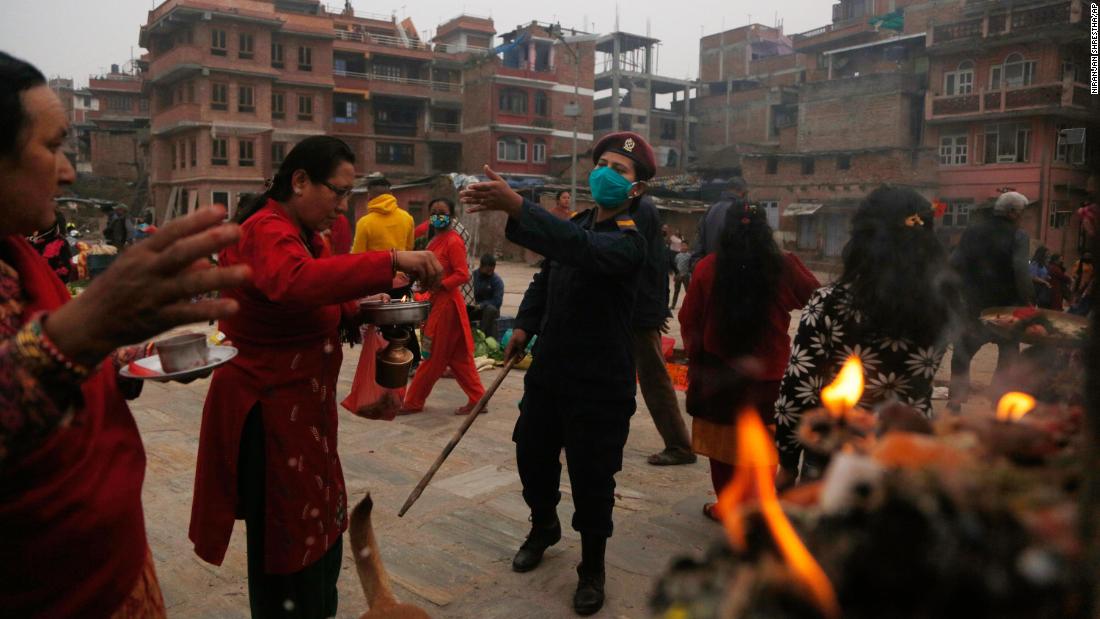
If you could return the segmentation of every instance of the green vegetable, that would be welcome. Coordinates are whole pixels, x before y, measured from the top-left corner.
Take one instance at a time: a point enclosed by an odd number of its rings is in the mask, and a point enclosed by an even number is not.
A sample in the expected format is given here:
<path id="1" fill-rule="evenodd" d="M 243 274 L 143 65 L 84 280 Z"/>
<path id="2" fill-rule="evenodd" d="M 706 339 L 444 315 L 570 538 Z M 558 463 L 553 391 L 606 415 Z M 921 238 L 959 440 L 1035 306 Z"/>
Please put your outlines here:
<path id="1" fill-rule="evenodd" d="M 491 352 L 499 350 L 500 346 L 496 339 L 491 337 L 485 338 L 485 343 L 488 348 Z"/>

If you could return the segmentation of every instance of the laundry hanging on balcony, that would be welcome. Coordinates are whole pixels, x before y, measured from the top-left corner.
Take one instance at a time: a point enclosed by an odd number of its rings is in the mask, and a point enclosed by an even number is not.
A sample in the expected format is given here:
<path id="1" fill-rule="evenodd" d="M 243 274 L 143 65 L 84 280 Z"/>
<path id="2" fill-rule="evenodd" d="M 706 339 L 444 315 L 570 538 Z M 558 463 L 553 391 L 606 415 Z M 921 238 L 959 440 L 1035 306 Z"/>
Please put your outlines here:
<path id="1" fill-rule="evenodd" d="M 871 25 L 882 29 L 894 30 L 900 32 L 904 30 L 904 15 L 902 10 L 898 10 L 893 12 L 878 16 L 873 17 L 867 22 Z"/>

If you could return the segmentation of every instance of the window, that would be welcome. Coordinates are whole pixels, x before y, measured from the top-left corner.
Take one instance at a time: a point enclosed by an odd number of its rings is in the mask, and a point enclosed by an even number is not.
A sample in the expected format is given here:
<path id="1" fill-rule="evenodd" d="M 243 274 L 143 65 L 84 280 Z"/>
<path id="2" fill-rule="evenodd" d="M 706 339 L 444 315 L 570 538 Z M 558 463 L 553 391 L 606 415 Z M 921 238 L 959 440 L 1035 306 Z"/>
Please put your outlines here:
<path id="1" fill-rule="evenodd" d="M 223 83 L 212 83 L 211 100 L 211 109 L 216 110 L 228 110 L 228 85 Z"/>
<path id="2" fill-rule="evenodd" d="M 272 92 L 272 101 L 271 105 L 272 109 L 272 117 L 278 119 L 285 118 L 285 97 L 284 93 L 278 92 Z"/>
<path id="3" fill-rule="evenodd" d="M 224 30 L 213 29 L 215 30 L 211 30 L 211 54 L 219 56 L 227 56 L 226 33 Z"/>
<path id="4" fill-rule="evenodd" d="M 254 153 L 254 142 L 251 140 L 239 140 L 239 166 L 250 167 L 255 164 Z"/>
<path id="5" fill-rule="evenodd" d="M 985 134 L 984 151 L 984 163 L 1002 163 L 1025 162 L 1029 161 L 1030 130 L 1026 125 L 1018 123 L 1002 123 L 987 125 Z"/>
<path id="6" fill-rule="evenodd" d="M 286 142 L 272 142 L 272 150 L 271 157 L 273 166 L 279 166 L 285 158 L 286 152 Z"/>
<path id="7" fill-rule="evenodd" d="M 1073 61 L 1068 59 L 1062 61 L 1062 79 L 1069 79 L 1074 82 L 1078 82 L 1079 80 L 1078 65 Z"/>
<path id="8" fill-rule="evenodd" d="M 298 95 L 298 111 L 297 118 L 300 120 L 313 120 L 313 98 L 309 95 Z"/>
<path id="9" fill-rule="evenodd" d="M 801 160 L 801 171 L 802 175 L 813 175 L 815 171 L 815 162 L 813 157 L 803 157 Z"/>
<path id="10" fill-rule="evenodd" d="M 1073 211 L 1065 201 L 1051 201 L 1048 222 L 1050 229 L 1059 229 L 1064 227 L 1069 224 Z"/>
<path id="11" fill-rule="evenodd" d="M 337 123 L 346 124 L 356 124 L 358 121 L 358 102 L 351 100 L 344 100 L 336 99 L 333 103 L 334 108 L 333 115 L 333 121 Z"/>
<path id="12" fill-rule="evenodd" d="M 1066 143 L 1066 136 L 1061 132 L 1069 127 L 1063 124 L 1059 124 L 1056 129 L 1056 146 L 1055 161 L 1067 162 L 1076 165 L 1084 165 L 1085 161 L 1085 154 L 1084 143 L 1070 144 Z"/>
<path id="13" fill-rule="evenodd" d="M 223 166 L 228 165 L 228 147 L 227 140 L 223 138 L 212 138 L 212 156 L 211 161 L 212 165 L 216 165 Z"/>
<path id="14" fill-rule="evenodd" d="M 275 68 L 284 68 L 284 46 L 280 43 L 273 42 L 271 45 L 271 66 Z"/>
<path id="15" fill-rule="evenodd" d="M 497 158 L 499 161 L 524 162 L 527 160 L 527 142 L 521 138 L 517 137 L 505 137 L 497 141 Z"/>
<path id="16" fill-rule="evenodd" d="M 990 88 L 995 90 L 1003 87 L 1010 88 L 1031 85 L 1033 81 L 1037 62 L 1025 60 L 1021 54 L 1014 53 L 1007 56 L 1003 64 L 992 66 L 990 70 Z"/>
<path id="17" fill-rule="evenodd" d="M 970 211 L 973 205 L 972 201 L 968 200 L 949 200 L 941 222 L 942 226 L 948 228 L 966 228 L 969 222 Z"/>
<path id="18" fill-rule="evenodd" d="M 664 140 L 675 140 L 677 136 L 677 124 L 675 120 L 669 119 L 661 119 L 660 124 L 660 138 Z"/>
<path id="19" fill-rule="evenodd" d="M 968 142 L 966 133 L 956 135 L 944 135 L 940 137 L 940 165 L 965 165 L 968 161 Z"/>
<path id="20" fill-rule="evenodd" d="M 765 164 L 765 173 L 771 175 L 777 174 L 778 168 L 778 157 L 767 157 Z"/>
<path id="21" fill-rule="evenodd" d="M 395 81 L 403 78 L 403 72 L 401 67 L 397 65 L 380 63 L 376 62 L 372 68 L 372 74 L 377 78 L 381 78 L 385 80 L 391 80 Z"/>
<path id="22" fill-rule="evenodd" d="M 505 89 L 500 92 L 499 99 L 499 111 L 514 114 L 527 114 L 527 96 L 525 92 L 512 89 Z"/>
<path id="23" fill-rule="evenodd" d="M 778 230 L 779 226 L 779 214 L 778 201 L 772 200 L 766 200 L 758 202 L 758 207 L 764 210 L 766 214 L 768 225 L 774 230 Z"/>
<path id="24" fill-rule="evenodd" d="M 186 85 L 186 99 L 187 103 L 195 103 L 195 91 L 194 82 L 188 82 Z"/>
<path id="25" fill-rule="evenodd" d="M 107 110 L 119 112 L 127 112 L 131 110 L 132 106 L 131 97 L 120 95 L 111 95 L 106 98 Z"/>
<path id="26" fill-rule="evenodd" d="M 240 33 L 239 38 L 239 47 L 238 54 L 240 59 L 252 59 L 254 56 L 254 38 L 253 34 L 247 33 Z"/>
<path id="27" fill-rule="evenodd" d="M 836 159 L 836 166 L 837 170 L 849 170 L 851 166 L 851 159 L 850 155 L 838 155 Z"/>
<path id="28" fill-rule="evenodd" d="M 187 151 L 186 153 L 187 143 L 182 140 L 177 143 L 179 154 L 179 165 L 180 169 L 185 169 L 187 166 Z"/>
<path id="29" fill-rule="evenodd" d="M 178 154 L 175 142 L 170 144 L 171 152 L 171 169 L 175 170 L 178 166 Z"/>
<path id="30" fill-rule="evenodd" d="M 312 48 L 303 46 L 298 47 L 298 69 L 301 71 L 312 71 Z"/>
<path id="31" fill-rule="evenodd" d="M 414 161 L 414 146 L 411 144 L 378 142 L 376 145 L 376 163 L 383 164 L 408 165 L 413 165 Z"/>
<path id="32" fill-rule="evenodd" d="M 224 206 L 229 207 L 229 193 L 221 191 L 212 192 L 212 204 L 220 204 Z"/>
<path id="33" fill-rule="evenodd" d="M 549 115 L 549 99 L 545 93 L 541 91 L 537 91 L 534 96 L 534 111 L 537 116 L 545 117 Z"/>
<path id="34" fill-rule="evenodd" d="M 189 143 L 190 159 L 190 166 L 194 168 L 197 164 L 197 139 L 191 139 Z"/>
<path id="35" fill-rule="evenodd" d="M 950 96 L 971 94 L 973 90 L 974 72 L 974 63 L 968 60 L 960 63 L 955 71 L 945 73 L 944 78 L 944 94 Z"/>
<path id="36" fill-rule="evenodd" d="M 254 88 L 251 86 L 239 86 L 238 110 L 241 112 L 255 112 L 254 92 Z"/>
<path id="37" fill-rule="evenodd" d="M 546 143 L 542 140 L 536 140 L 533 145 L 533 162 L 538 163 L 546 163 Z"/>

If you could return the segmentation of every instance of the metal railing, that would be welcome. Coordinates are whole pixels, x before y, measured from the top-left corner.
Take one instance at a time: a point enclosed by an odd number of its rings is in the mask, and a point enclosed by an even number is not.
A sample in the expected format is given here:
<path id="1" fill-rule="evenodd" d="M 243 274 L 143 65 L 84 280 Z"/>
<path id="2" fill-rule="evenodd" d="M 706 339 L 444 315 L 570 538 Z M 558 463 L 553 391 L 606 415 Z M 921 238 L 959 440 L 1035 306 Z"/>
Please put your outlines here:
<path id="1" fill-rule="evenodd" d="M 448 133 L 452 133 L 459 132 L 461 128 L 460 124 L 456 123 L 448 123 L 432 121 L 428 124 L 430 130 Z"/>
<path id="2" fill-rule="evenodd" d="M 424 51 L 431 51 L 433 46 L 429 43 L 413 39 L 403 39 L 399 37 L 384 35 L 378 35 L 361 32 L 354 32 L 341 29 L 334 29 L 335 36 L 339 39 L 396 48 Z"/>
<path id="3" fill-rule="evenodd" d="M 462 92 L 462 85 L 458 83 L 429 80 L 399 76 L 394 76 L 377 73 L 366 73 L 335 69 L 332 73 L 336 76 L 353 78 L 424 87 L 443 92 Z"/>
<path id="4" fill-rule="evenodd" d="M 391 22 L 395 20 L 394 14 L 385 14 L 353 10 L 351 16 L 359 18 Z M 325 11 L 331 15 L 347 15 L 345 8 L 334 5 L 325 5 Z"/>

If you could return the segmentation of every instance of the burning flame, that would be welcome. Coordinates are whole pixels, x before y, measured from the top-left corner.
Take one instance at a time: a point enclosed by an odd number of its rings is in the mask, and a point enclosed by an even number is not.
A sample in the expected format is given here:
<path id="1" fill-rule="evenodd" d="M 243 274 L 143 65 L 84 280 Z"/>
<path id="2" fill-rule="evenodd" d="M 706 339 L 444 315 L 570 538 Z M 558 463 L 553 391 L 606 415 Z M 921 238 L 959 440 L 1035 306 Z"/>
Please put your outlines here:
<path id="1" fill-rule="evenodd" d="M 1002 396 L 997 406 L 996 417 L 997 421 L 1017 421 L 1034 409 L 1036 402 L 1035 398 L 1028 394 L 1020 392 L 1008 392 Z"/>
<path id="2" fill-rule="evenodd" d="M 822 389 L 821 394 L 822 402 L 834 418 L 842 417 L 858 403 L 864 391 L 864 380 L 862 363 L 857 356 L 851 356 L 846 361 L 834 381 Z"/>
<path id="3" fill-rule="evenodd" d="M 745 548 L 745 533 L 739 506 L 753 496 L 749 488 L 754 486 L 760 510 L 785 561 L 792 572 L 806 587 L 818 607 L 826 617 L 835 618 L 841 615 L 835 592 L 827 576 L 802 542 L 782 510 L 774 483 L 777 455 L 769 433 L 755 410 L 745 408 L 736 419 L 737 459 L 734 479 L 723 489 L 718 498 L 717 509 L 732 545 L 736 548 Z"/>

